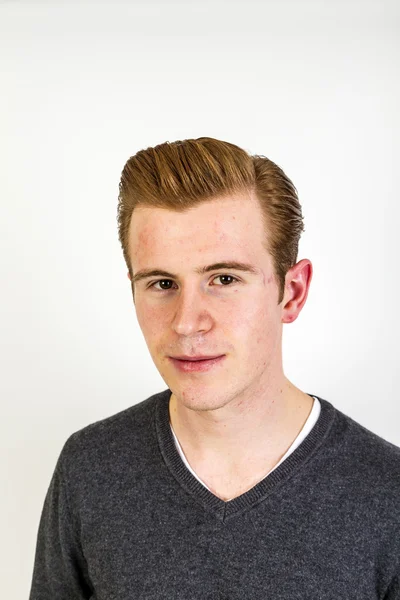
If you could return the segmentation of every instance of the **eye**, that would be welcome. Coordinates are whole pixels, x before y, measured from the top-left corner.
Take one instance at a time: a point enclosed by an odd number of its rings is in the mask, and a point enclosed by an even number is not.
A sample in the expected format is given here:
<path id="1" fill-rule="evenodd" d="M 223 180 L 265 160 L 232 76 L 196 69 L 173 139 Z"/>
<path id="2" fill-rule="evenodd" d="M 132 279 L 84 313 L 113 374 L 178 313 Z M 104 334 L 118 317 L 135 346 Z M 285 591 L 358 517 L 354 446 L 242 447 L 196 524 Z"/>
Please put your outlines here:
<path id="1" fill-rule="evenodd" d="M 167 282 L 168 283 L 173 283 L 172 280 L 166 279 L 161 279 L 163 280 L 158 280 L 148 285 L 149 288 L 154 288 L 155 285 L 158 284 L 163 284 Z M 161 290 L 159 288 L 155 288 L 158 291 L 167 291 L 172 288 L 169 287 L 165 288 L 162 287 Z"/>
<path id="2" fill-rule="evenodd" d="M 235 280 L 233 281 L 238 282 L 238 279 L 232 276 L 227 274 L 222 274 L 224 275 L 219 275 L 214 278 L 216 279 L 220 278 L 221 280 L 223 279 L 227 280 L 225 279 Z M 226 284 L 222 284 L 225 286 L 226 288 Z M 229 285 L 229 282 L 228 283 Z"/>
<path id="3" fill-rule="evenodd" d="M 173 288 L 171 288 L 171 284 L 173 284 L 173 281 L 169 279 L 160 279 L 149 284 L 148 288 L 152 288 L 158 291 L 168 291 Z M 223 285 L 217 285 L 217 287 L 228 287 L 231 283 L 240 281 L 236 277 L 227 274 L 217 275 L 213 280 L 220 279 Z M 155 287 L 160 284 L 161 288 Z M 165 283 L 168 287 L 163 287 Z M 227 282 L 226 280 L 231 280 Z"/>

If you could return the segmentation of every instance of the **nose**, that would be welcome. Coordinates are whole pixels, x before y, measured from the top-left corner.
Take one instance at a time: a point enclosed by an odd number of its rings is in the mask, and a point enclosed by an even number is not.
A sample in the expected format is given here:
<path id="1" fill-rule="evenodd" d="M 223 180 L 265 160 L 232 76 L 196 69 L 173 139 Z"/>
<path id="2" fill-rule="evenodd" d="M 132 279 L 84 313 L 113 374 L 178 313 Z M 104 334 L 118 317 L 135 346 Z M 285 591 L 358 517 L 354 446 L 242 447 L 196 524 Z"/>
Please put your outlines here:
<path id="1" fill-rule="evenodd" d="M 179 335 L 184 336 L 190 336 L 200 332 L 206 332 L 212 327 L 213 321 L 206 304 L 206 300 L 202 294 L 198 289 L 184 289 L 182 287 L 175 304 L 172 325 L 173 330 Z"/>

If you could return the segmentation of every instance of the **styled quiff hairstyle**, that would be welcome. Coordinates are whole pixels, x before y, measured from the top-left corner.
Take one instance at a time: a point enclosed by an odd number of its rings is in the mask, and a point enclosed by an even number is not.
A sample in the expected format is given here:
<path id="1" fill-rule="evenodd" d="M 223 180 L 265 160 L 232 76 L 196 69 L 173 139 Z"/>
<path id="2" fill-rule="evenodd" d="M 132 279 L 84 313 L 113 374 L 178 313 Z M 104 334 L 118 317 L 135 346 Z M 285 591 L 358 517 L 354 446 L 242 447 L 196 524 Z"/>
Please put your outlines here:
<path id="1" fill-rule="evenodd" d="M 254 193 L 261 205 L 265 230 L 265 248 L 272 257 L 276 279 L 279 287 L 279 304 L 283 301 L 286 273 L 297 261 L 299 239 L 304 229 L 302 212 L 295 187 L 279 166 L 263 155 L 251 155 L 236 145 L 208 137 L 179 141 L 167 142 L 140 151 L 128 159 L 123 169 L 119 185 L 118 212 L 117 218 L 120 243 L 131 278 L 133 274 L 129 254 L 129 229 L 133 210 L 139 206 L 162 208 L 179 212 L 184 211 L 205 201 L 242 193 Z"/>

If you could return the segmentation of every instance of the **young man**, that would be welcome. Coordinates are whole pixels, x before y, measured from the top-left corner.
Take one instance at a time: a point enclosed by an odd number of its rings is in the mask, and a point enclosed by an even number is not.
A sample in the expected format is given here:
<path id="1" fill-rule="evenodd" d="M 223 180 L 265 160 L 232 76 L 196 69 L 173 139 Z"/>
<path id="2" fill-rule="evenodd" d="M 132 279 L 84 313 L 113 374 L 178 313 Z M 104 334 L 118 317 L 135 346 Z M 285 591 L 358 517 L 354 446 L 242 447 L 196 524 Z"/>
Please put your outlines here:
<path id="1" fill-rule="evenodd" d="M 31 600 L 58 600 L 253 599 L 400 600 L 400 449 L 361 426 L 324 399 L 301 391 L 285 377 L 282 365 L 282 326 L 295 320 L 306 302 L 313 266 L 307 258 L 297 262 L 298 241 L 303 230 L 302 213 L 295 188 L 280 168 L 263 156 L 251 156 L 237 146 L 209 138 L 168 143 L 141 151 L 128 160 L 121 177 L 118 213 L 119 234 L 131 284 L 137 317 L 153 361 L 169 388 L 117 414 L 72 434 L 63 447 L 47 494 L 39 528 Z"/>

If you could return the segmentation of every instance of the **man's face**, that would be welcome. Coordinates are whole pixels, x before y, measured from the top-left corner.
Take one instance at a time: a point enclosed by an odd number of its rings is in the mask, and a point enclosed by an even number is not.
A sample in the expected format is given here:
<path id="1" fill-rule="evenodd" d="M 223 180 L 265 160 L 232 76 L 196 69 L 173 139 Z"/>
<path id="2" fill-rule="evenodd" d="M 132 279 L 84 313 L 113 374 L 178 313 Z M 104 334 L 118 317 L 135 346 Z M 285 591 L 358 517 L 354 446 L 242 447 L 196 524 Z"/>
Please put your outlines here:
<path id="1" fill-rule="evenodd" d="M 135 281 L 135 303 L 137 318 L 154 363 L 168 387 L 181 403 L 195 410 L 212 410 L 233 402 L 240 405 L 245 399 L 261 394 L 281 377 L 282 304 L 278 305 L 278 283 L 274 276 L 272 259 L 263 246 L 266 234 L 263 224 L 261 209 L 256 199 L 248 194 L 208 201 L 182 213 L 156 208 L 140 207 L 134 211 L 130 228 L 130 256 L 134 276 L 143 270 L 157 270 L 164 273 Z M 193 365 L 176 362 L 169 358 L 183 355 L 224 356 L 212 365 L 208 362 L 205 370 L 187 370 Z M 216 268 L 208 272 L 195 272 L 202 267 L 232 261 L 251 265 L 255 272 L 240 271 L 234 268 Z"/>

